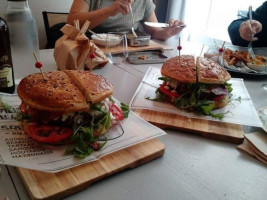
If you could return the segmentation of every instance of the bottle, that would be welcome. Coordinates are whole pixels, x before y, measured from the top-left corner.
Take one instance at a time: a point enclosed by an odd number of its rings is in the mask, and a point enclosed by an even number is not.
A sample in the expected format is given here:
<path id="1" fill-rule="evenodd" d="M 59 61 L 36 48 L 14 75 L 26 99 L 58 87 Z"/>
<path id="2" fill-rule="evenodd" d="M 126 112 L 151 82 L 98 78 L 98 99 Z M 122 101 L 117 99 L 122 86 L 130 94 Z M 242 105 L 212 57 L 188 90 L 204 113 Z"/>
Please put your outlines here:
<path id="1" fill-rule="evenodd" d="M 27 0 L 7 0 L 7 6 L 5 16 L 6 21 L 9 28 L 11 48 L 14 70 L 15 79 L 19 78 L 23 78 L 28 75 L 32 73 L 37 72 L 36 68 L 34 67 L 35 61 L 33 54 L 34 51 L 39 58 L 39 48 L 37 28 L 36 21 L 31 11 Z"/>
<path id="2" fill-rule="evenodd" d="M 10 45 L 9 32 L 7 24 L 4 19 L 3 20 L 0 16 L 0 92 L 9 93 L 14 93 L 15 88 L 14 75 L 13 69 L 11 52 Z"/>

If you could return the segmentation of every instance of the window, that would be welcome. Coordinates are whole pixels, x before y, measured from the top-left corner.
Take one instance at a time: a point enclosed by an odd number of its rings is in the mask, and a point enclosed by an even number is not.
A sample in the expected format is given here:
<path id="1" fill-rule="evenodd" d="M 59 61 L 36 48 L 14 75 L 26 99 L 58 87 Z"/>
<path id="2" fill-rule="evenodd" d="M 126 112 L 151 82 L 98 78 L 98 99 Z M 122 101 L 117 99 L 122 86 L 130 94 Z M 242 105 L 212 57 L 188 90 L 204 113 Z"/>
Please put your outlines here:
<path id="1" fill-rule="evenodd" d="M 247 11 L 250 4 L 254 10 L 264 2 L 261 0 L 252 0 L 254 1 L 248 0 L 203 0 L 199 1 L 193 0 L 186 0 L 185 13 L 184 20 L 190 30 L 191 34 L 204 35 L 208 37 L 219 39 L 226 41 L 230 41 L 228 34 L 227 29 L 230 23 L 237 18 L 238 11 Z"/>

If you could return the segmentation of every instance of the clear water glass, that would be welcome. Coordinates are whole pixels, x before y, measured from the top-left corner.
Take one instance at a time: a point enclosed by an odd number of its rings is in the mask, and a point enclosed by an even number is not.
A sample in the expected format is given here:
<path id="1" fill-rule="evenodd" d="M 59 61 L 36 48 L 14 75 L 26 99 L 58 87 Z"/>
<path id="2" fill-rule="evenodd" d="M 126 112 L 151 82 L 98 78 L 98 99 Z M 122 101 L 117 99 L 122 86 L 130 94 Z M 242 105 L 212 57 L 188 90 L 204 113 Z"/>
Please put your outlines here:
<path id="1" fill-rule="evenodd" d="M 9 28 L 12 57 L 14 68 L 14 72 L 15 78 L 22 78 L 29 74 L 38 71 L 34 66 L 36 62 L 32 52 L 35 52 L 39 58 L 39 45 L 37 27 L 36 21 L 29 7 L 28 0 L 21 0 L 19 1 L 8 1 L 8 5 L 5 12 L 5 18 Z"/>
<path id="2" fill-rule="evenodd" d="M 127 58 L 129 53 L 128 52 L 128 51 L 127 32 L 108 32 L 106 36 L 105 51 L 110 63 L 115 64 L 121 62 Z"/>

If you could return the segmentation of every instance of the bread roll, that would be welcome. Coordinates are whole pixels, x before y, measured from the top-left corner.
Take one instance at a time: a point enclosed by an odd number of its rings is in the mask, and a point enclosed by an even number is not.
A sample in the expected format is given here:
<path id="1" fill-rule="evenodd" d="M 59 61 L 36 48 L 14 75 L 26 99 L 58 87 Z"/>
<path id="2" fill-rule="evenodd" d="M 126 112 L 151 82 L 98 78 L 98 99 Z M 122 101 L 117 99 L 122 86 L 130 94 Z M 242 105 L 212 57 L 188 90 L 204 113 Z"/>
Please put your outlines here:
<path id="1" fill-rule="evenodd" d="M 20 84 L 18 85 L 17 92 L 22 101 L 29 106 L 38 110 L 48 111 L 55 112 L 73 112 L 88 109 L 88 105 L 85 98 L 77 86 L 73 82 L 64 72 L 58 71 L 51 71 L 53 72 L 44 73 L 44 75 L 48 80 L 44 80 L 43 75 L 39 73 L 30 75 L 21 80 Z"/>
<path id="2" fill-rule="evenodd" d="M 30 75 L 24 78 L 20 83 L 17 90 L 18 94 L 22 101 L 32 108 L 40 111 L 44 111 L 66 113 L 87 110 L 89 109 L 88 101 L 94 104 L 99 102 L 110 96 L 113 92 L 113 88 L 112 84 L 108 82 L 105 78 L 99 75 L 96 75 L 88 71 L 64 70 L 66 71 L 55 71 L 44 73 L 44 75 L 48 80 L 44 80 L 43 75 L 39 73 Z"/>
<path id="3" fill-rule="evenodd" d="M 161 73 L 162 75 L 173 79 L 179 82 L 184 83 L 196 83 L 196 72 L 195 61 L 194 56 L 188 55 L 181 55 L 180 57 L 178 56 L 170 59 L 166 61 L 163 65 L 161 69 Z"/>
<path id="4" fill-rule="evenodd" d="M 65 73 L 72 79 L 83 94 L 87 100 L 93 104 L 97 103 L 105 99 L 110 96 L 113 92 L 113 88 L 112 84 L 108 82 L 105 78 L 99 75 L 96 75 L 88 71 L 65 70 L 64 70 L 64 74 Z"/>
<path id="5" fill-rule="evenodd" d="M 222 67 L 214 61 L 207 58 L 201 57 L 197 57 L 196 65 L 197 69 L 197 78 L 199 83 L 214 84 L 223 84 L 229 80 L 230 80 L 231 77 L 229 73 Z"/>

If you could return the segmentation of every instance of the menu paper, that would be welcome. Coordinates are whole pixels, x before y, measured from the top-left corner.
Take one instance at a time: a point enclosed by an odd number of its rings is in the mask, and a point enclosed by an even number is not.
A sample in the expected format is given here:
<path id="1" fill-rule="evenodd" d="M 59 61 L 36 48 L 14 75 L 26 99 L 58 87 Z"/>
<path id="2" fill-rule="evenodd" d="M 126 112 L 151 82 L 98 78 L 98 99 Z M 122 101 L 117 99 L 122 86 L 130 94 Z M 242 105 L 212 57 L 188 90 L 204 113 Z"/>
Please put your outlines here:
<path id="1" fill-rule="evenodd" d="M 145 109 L 175 114 L 186 117 L 190 118 L 194 118 L 230 123 L 244 125 L 259 127 L 262 127 L 262 123 L 259 118 L 252 101 L 242 79 L 233 78 L 227 82 L 232 84 L 233 91 L 231 92 L 232 96 L 228 105 L 223 108 L 212 111 L 215 113 L 225 113 L 223 120 L 216 119 L 212 117 L 203 115 L 197 115 L 191 112 L 184 111 L 167 102 L 163 102 L 153 101 L 145 98 L 155 99 L 156 97 L 155 91 L 163 81 L 157 79 L 162 76 L 160 72 L 160 68 L 150 67 L 134 95 L 130 103 L 130 109 Z"/>
<path id="2" fill-rule="evenodd" d="M 166 134 L 164 131 L 150 124 L 132 112 L 130 112 L 128 118 L 120 121 L 118 125 L 110 129 L 107 135 L 111 134 L 119 136 L 111 140 L 108 140 L 106 144 L 100 151 L 96 151 L 92 154 L 84 159 L 76 158 L 71 155 L 66 155 L 65 150 L 71 145 L 49 145 L 37 142 L 33 140 L 27 135 L 25 133 L 20 121 L 15 120 L 19 110 L 19 106 L 21 101 L 17 95 L 2 95 L 2 102 L 6 103 L 11 106 L 15 111 L 11 113 L 7 112 L 2 106 L 0 110 L 0 164 L 8 165 L 31 169 L 39 171 L 52 172 L 54 173 L 97 160 L 103 156 L 135 144 Z"/>

